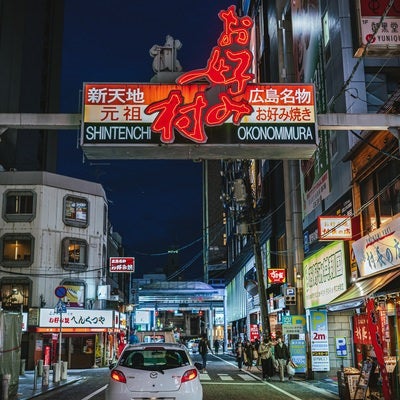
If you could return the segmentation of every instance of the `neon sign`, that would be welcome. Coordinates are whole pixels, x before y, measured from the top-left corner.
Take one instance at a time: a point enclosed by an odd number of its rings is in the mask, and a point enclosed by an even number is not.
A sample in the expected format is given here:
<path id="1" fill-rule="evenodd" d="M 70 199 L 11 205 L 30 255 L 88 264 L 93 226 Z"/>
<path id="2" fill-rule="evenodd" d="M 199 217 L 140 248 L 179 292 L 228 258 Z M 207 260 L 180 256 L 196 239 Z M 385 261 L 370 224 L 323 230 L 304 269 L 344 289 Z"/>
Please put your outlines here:
<path id="1" fill-rule="evenodd" d="M 158 111 L 158 115 L 152 125 L 152 131 L 161 134 L 161 142 L 166 143 L 175 142 L 174 129 L 176 129 L 180 134 L 196 143 L 207 143 L 207 136 L 203 125 L 214 126 L 223 124 L 232 116 L 234 124 L 239 124 L 243 116 L 251 114 L 253 109 L 246 100 L 240 98 L 246 88 L 247 83 L 255 77 L 249 72 L 252 62 L 252 54 L 248 48 L 250 37 L 249 30 L 253 27 L 253 22 L 249 16 L 240 18 L 234 13 L 235 7 L 231 5 L 228 10 L 219 12 L 219 17 L 224 23 L 224 30 L 218 41 L 218 46 L 214 47 L 206 68 L 185 73 L 177 79 L 177 84 L 184 85 L 204 78 L 211 84 L 203 90 L 197 93 L 191 103 L 186 103 L 181 91 L 177 90 L 171 91 L 166 99 L 153 103 L 145 109 L 145 113 L 150 115 Z M 213 104 L 207 97 L 207 90 L 214 86 L 220 86 L 221 90 L 217 103 Z"/>
<path id="2" fill-rule="evenodd" d="M 175 84 L 149 83 L 86 83 L 83 90 L 83 110 L 81 144 L 88 158 L 220 158 L 242 157 L 280 159 L 309 158 L 316 147 L 316 123 L 314 86 L 310 84 L 255 83 L 251 68 L 253 64 L 253 55 L 250 49 L 251 32 L 254 23 L 249 16 L 239 17 L 235 11 L 235 5 L 217 14 L 223 23 L 223 29 L 205 67 L 180 74 Z M 171 147 L 160 146 L 160 142 Z M 95 145 L 109 145 L 101 147 Z"/>

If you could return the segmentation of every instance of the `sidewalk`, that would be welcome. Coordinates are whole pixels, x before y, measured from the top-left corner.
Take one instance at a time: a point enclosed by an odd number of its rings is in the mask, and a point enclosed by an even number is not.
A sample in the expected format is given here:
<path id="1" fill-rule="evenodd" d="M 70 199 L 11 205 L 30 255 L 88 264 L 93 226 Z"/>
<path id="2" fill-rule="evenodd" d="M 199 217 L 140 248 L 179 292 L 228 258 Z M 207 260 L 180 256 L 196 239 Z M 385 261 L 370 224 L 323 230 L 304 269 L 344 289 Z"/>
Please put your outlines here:
<path id="1" fill-rule="evenodd" d="M 66 380 L 63 380 L 58 383 L 53 383 L 53 375 L 50 371 L 49 378 L 49 385 L 46 387 L 42 386 L 42 377 L 36 377 L 36 386 L 35 381 L 34 370 L 31 371 L 27 371 L 22 375 L 19 376 L 19 382 L 16 400 L 25 400 L 33 398 L 47 392 L 49 392 L 58 388 L 78 381 L 81 379 L 80 372 L 76 372 L 68 371 L 67 378 Z"/>
<path id="2" fill-rule="evenodd" d="M 319 380 L 313 379 L 315 380 L 307 380 L 303 374 L 296 374 L 293 381 L 299 384 L 310 385 L 315 387 L 326 392 L 328 392 L 333 395 L 333 398 L 339 399 L 339 389 L 338 384 L 337 377 L 328 378 L 324 378 Z M 258 368 L 252 366 L 251 373 L 260 377 L 262 376 L 262 372 L 257 369 Z M 229 351 L 224 353 L 224 355 L 227 355 L 234 359 L 236 358 L 231 351 Z M 272 379 L 272 381 L 279 380 L 279 378 L 276 374 Z"/>

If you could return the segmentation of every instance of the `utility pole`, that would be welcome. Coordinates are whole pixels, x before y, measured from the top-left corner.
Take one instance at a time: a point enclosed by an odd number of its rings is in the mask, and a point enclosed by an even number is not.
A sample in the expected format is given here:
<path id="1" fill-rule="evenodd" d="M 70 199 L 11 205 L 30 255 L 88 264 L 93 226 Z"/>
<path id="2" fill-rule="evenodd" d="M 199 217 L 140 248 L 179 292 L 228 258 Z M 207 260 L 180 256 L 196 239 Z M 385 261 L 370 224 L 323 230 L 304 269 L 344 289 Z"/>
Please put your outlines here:
<path id="1" fill-rule="evenodd" d="M 247 209 L 250 228 L 250 233 L 253 240 L 253 249 L 255 260 L 255 265 L 257 276 L 259 301 L 260 305 L 261 322 L 263 335 L 267 338 L 270 334 L 270 326 L 267 302 L 267 297 L 264 276 L 264 269 L 262 263 L 260 238 L 258 228 L 259 224 L 255 201 L 249 177 L 249 160 L 245 160 L 243 163 L 243 168 L 245 175 L 244 179 L 243 179 L 246 191 L 246 197 L 245 208 Z"/>

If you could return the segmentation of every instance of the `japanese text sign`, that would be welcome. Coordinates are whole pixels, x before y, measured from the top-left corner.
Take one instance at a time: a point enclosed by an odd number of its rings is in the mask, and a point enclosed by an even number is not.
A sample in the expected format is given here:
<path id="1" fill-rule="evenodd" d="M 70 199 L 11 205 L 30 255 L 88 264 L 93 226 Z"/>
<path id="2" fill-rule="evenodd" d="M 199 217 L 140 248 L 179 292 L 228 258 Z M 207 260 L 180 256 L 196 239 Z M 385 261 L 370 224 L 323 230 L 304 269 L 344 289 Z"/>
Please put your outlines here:
<path id="1" fill-rule="evenodd" d="M 286 269 L 280 268 L 282 269 L 276 268 L 269 268 L 267 273 L 268 275 L 268 283 L 271 284 L 282 284 L 286 282 Z"/>
<path id="2" fill-rule="evenodd" d="M 254 75 L 251 71 L 253 55 L 249 48 L 251 30 L 254 23 L 249 16 L 238 17 L 235 12 L 235 6 L 225 9 L 218 14 L 224 25 L 224 29 L 212 51 L 206 67 L 184 73 L 178 77 L 175 84 L 107 83 L 85 83 L 83 90 L 83 118 L 81 142 L 83 147 L 94 144 L 107 144 L 142 145 L 172 144 L 253 145 L 275 144 L 280 145 L 310 145 L 315 151 L 316 137 L 316 121 L 314 87 L 310 84 L 258 84 L 253 82 Z"/>
<path id="3" fill-rule="evenodd" d="M 109 264 L 110 272 L 135 272 L 135 258 L 133 257 L 110 257 L 109 262 Z"/>

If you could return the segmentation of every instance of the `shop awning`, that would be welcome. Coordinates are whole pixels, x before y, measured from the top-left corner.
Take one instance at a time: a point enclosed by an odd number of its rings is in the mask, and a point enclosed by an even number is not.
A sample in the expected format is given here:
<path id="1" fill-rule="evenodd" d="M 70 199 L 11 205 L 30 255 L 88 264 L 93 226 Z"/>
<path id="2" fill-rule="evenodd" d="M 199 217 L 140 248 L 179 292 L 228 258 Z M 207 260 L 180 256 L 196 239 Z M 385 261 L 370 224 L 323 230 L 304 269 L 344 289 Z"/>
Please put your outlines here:
<path id="1" fill-rule="evenodd" d="M 343 293 L 326 305 L 328 311 L 340 311 L 360 307 L 364 302 L 367 297 L 380 291 L 384 291 L 385 287 L 390 285 L 390 283 L 400 276 L 400 268 L 396 268 L 395 270 L 387 271 L 371 277 L 360 279 L 351 286 Z"/>

